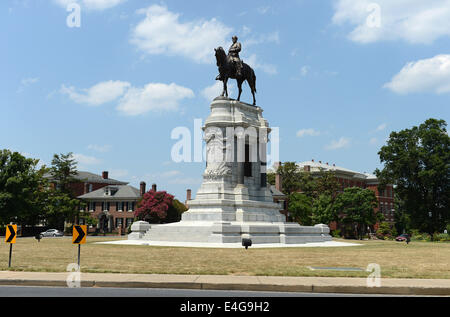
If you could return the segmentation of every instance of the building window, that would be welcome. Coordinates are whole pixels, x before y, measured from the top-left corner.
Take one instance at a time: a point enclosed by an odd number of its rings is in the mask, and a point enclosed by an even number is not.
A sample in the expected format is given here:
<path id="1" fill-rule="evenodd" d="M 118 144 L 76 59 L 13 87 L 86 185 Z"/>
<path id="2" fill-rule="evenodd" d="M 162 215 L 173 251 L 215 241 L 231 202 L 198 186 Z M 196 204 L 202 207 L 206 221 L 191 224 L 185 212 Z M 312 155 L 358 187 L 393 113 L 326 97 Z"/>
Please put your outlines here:
<path id="1" fill-rule="evenodd" d="M 90 212 L 94 212 L 96 207 L 96 203 L 94 202 L 89 202 L 89 210 Z"/>
<path id="2" fill-rule="evenodd" d="M 123 212 L 124 210 L 124 203 L 122 202 L 117 202 L 116 205 L 116 210 L 119 212 Z"/>
<path id="3" fill-rule="evenodd" d="M 102 202 L 102 210 L 104 211 L 108 211 L 109 213 L 110 209 L 110 203 L 108 202 Z"/>
<path id="4" fill-rule="evenodd" d="M 91 192 L 93 191 L 93 186 L 94 185 L 90 184 L 88 186 L 88 191 Z"/>
<path id="5" fill-rule="evenodd" d="M 135 202 L 128 202 L 128 212 L 133 212 L 135 207 Z"/>
<path id="6" fill-rule="evenodd" d="M 134 218 L 126 218 L 126 226 L 127 228 L 132 225 Z"/>
<path id="7" fill-rule="evenodd" d="M 116 228 L 120 228 L 118 227 L 122 228 L 123 226 L 123 218 L 116 218 Z"/>

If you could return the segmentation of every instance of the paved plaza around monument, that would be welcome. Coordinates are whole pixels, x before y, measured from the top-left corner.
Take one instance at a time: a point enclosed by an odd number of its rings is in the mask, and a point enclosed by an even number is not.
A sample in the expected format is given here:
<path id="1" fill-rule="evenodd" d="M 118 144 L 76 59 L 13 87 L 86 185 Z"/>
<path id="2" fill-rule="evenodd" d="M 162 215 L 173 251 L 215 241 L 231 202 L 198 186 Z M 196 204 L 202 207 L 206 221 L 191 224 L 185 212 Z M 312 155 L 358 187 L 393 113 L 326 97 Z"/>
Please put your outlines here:
<path id="1" fill-rule="evenodd" d="M 155 241 L 131 240 L 119 240 L 121 241 L 99 242 L 95 243 L 98 244 L 125 245 L 150 246 L 177 247 L 205 248 L 227 248 L 238 249 L 243 248 L 242 244 L 238 243 L 231 243 L 227 244 L 217 243 L 186 242 L 177 242 Z M 343 247 L 360 246 L 363 244 L 352 243 L 333 241 L 326 241 L 324 242 L 320 242 L 300 244 L 256 244 L 250 247 L 253 248 L 303 248 L 326 247 Z"/>

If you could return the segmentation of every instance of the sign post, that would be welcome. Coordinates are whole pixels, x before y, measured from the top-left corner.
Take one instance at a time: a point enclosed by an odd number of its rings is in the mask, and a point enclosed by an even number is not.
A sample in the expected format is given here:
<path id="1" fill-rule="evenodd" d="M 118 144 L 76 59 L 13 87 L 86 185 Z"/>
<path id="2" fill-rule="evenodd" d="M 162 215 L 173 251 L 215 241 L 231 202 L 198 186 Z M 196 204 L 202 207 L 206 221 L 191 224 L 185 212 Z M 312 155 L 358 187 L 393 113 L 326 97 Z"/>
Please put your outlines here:
<path id="1" fill-rule="evenodd" d="M 9 269 L 11 266 L 12 254 L 12 250 L 13 244 L 17 243 L 16 242 L 17 234 L 17 225 L 7 225 L 6 231 L 5 242 L 10 244 L 9 259 Z"/>
<path id="2" fill-rule="evenodd" d="M 87 225 L 74 225 L 73 228 L 73 236 L 72 243 L 74 244 L 78 244 L 78 265 L 80 268 L 80 262 L 81 244 L 86 244 L 87 229 Z"/>

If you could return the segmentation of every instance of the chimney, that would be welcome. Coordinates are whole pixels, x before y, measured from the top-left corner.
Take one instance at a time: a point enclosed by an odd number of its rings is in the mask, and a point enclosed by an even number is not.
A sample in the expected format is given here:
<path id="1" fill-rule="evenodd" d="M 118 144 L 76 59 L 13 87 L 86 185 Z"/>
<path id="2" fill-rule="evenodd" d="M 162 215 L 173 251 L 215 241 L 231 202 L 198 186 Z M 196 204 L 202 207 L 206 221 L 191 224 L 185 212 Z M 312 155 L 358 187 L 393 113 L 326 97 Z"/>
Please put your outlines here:
<path id="1" fill-rule="evenodd" d="M 328 161 L 326 164 L 327 165 L 329 165 Z"/>
<path id="2" fill-rule="evenodd" d="M 319 161 L 320 164 L 322 164 L 322 161 Z"/>
<path id="3" fill-rule="evenodd" d="M 312 162 L 314 162 L 314 159 L 312 159 Z"/>
<path id="4" fill-rule="evenodd" d="M 108 171 L 103 171 L 102 176 L 102 178 L 106 180 L 107 179 L 109 178 L 108 175 L 109 174 Z"/>
<path id="5" fill-rule="evenodd" d="M 155 184 L 152 185 L 152 189 L 155 193 L 157 190 L 157 185 Z"/>
<path id="6" fill-rule="evenodd" d="M 89 192 L 89 183 L 85 183 L 84 186 L 84 194 L 90 193 Z"/>
<path id="7" fill-rule="evenodd" d="M 146 184 L 145 182 L 141 182 L 140 185 L 140 195 L 141 197 L 145 194 L 146 190 Z"/>
<path id="8" fill-rule="evenodd" d="M 278 191 L 282 192 L 282 177 L 278 172 L 275 177 L 275 186 Z"/>
<path id="9" fill-rule="evenodd" d="M 187 196 L 186 200 L 187 202 L 190 201 L 192 196 L 191 197 L 192 192 L 191 189 L 188 189 L 187 192 Z"/>

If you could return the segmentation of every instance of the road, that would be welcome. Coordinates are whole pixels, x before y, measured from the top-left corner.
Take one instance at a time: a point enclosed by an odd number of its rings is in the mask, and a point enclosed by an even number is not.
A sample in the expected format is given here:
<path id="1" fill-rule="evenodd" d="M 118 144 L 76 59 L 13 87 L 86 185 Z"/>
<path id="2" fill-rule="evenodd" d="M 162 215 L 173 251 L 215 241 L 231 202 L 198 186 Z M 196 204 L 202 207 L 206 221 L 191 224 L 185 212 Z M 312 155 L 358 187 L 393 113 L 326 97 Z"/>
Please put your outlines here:
<path id="1" fill-rule="evenodd" d="M 168 289 L 139 289 L 135 288 L 131 289 L 123 288 L 71 288 L 49 287 L 31 287 L 9 286 L 0 286 L 0 297 L 180 297 L 187 298 L 198 297 L 196 298 L 213 297 L 235 298 L 244 297 L 260 297 L 264 298 L 277 297 L 364 297 L 368 295 L 348 294 L 330 294 L 308 293 L 265 292 L 235 291 L 194 290 Z M 389 295 L 374 295 L 377 297 Z"/>

